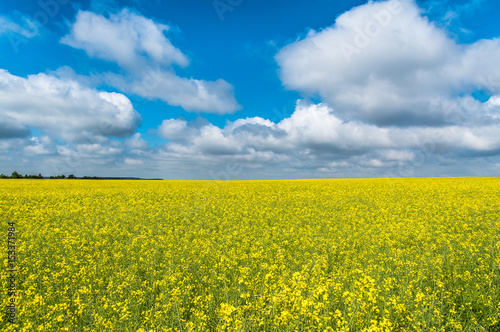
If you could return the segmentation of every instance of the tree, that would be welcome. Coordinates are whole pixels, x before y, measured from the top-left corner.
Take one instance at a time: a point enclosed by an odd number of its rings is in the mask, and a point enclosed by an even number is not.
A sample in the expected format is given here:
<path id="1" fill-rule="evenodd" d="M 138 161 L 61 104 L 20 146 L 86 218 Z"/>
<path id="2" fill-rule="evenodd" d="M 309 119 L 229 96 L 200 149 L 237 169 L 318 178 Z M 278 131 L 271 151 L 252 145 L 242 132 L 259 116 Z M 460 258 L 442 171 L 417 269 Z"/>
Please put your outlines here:
<path id="1" fill-rule="evenodd" d="M 16 171 L 14 171 L 11 176 L 11 178 L 15 179 L 19 179 L 24 177 Z"/>
<path id="2" fill-rule="evenodd" d="M 76 176 L 72 174 L 71 173 L 68 177 L 68 179 L 76 179 Z"/>

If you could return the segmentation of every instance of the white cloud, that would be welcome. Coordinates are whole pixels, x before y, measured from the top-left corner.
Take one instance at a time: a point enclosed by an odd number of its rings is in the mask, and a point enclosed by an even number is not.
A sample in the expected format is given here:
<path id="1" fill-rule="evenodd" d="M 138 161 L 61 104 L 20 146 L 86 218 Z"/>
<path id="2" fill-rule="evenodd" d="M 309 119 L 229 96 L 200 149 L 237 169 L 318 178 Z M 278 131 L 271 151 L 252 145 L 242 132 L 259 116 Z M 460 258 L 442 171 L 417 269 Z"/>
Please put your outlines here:
<path id="1" fill-rule="evenodd" d="M 89 56 L 117 63 L 127 71 L 128 75 L 109 73 L 105 75 L 105 82 L 127 93 L 133 94 L 150 99 L 160 99 L 174 106 L 179 106 L 188 111 L 194 111 L 221 114 L 232 113 L 242 108 L 235 99 L 232 85 L 221 79 L 211 81 L 180 77 L 174 71 L 173 65 L 184 67 L 188 66 L 189 60 L 178 48 L 174 47 L 165 34 L 170 27 L 134 13 L 126 8 L 116 14 L 110 14 L 108 19 L 102 15 L 85 11 L 79 12 L 69 34 L 61 39 L 61 42 L 75 48 L 84 50 Z"/>
<path id="2" fill-rule="evenodd" d="M 163 34 L 170 29 L 167 25 L 156 23 L 152 20 L 131 12 L 126 8 L 116 14 L 111 14 L 108 19 L 101 15 L 85 11 L 79 11 L 70 34 L 62 38 L 61 42 L 75 48 L 85 50 L 89 56 L 115 62 L 124 67 L 134 69 L 150 60 L 155 63 L 167 65 L 176 64 L 182 66 L 187 66 L 189 62 L 185 55 L 178 49 L 172 45 L 169 39 Z"/>
<path id="3" fill-rule="evenodd" d="M 388 161 L 408 162 L 415 158 L 415 151 L 424 151 L 429 154 L 434 154 L 454 152 L 459 153 L 463 152 L 480 154 L 485 152 L 496 154 L 500 153 L 500 124 L 488 124 L 472 128 L 455 125 L 440 127 L 420 127 L 402 128 L 394 127 L 384 128 L 356 121 L 345 121 L 337 117 L 332 109 L 324 104 L 315 105 L 299 102 L 293 114 L 277 123 L 258 117 L 242 119 L 228 123 L 223 129 L 210 124 L 199 127 L 193 126 L 184 120 L 169 119 L 164 120 L 158 131 L 161 136 L 174 142 L 166 147 L 180 154 L 209 155 L 248 156 L 254 152 L 262 152 L 289 157 L 337 159 L 343 159 L 358 155 L 366 155 L 373 151 L 377 151 L 377 158 Z"/>
<path id="4" fill-rule="evenodd" d="M 349 153 L 374 147 L 389 147 L 393 145 L 388 135 L 390 131 L 374 126 L 356 122 L 345 122 L 338 118 L 333 112 L 333 110 L 325 105 L 303 105 L 299 104 L 295 111 L 290 118 L 286 118 L 277 125 L 286 131 L 290 140 L 296 144 L 313 149 L 324 150 L 345 151 Z"/>
<path id="5" fill-rule="evenodd" d="M 125 137 L 133 134 L 141 121 L 141 117 L 134 109 L 129 99 L 122 94 L 97 91 L 83 86 L 75 81 L 63 80 L 50 75 L 44 74 L 31 75 L 26 78 L 13 75 L 4 70 L 0 69 L 0 105 L 1 125 L 9 127 L 11 134 L 2 136 L 12 137 L 27 136 L 27 127 L 36 128 L 43 131 L 48 135 L 70 141 L 76 141 L 96 139 L 100 136 L 109 137 Z"/>
<path id="6" fill-rule="evenodd" d="M 191 78 L 189 79 L 177 76 L 172 72 L 159 69 L 153 70 L 149 68 L 144 71 L 140 77 L 132 78 L 128 79 L 120 75 L 112 74 L 107 74 L 105 79 L 108 84 L 116 87 L 122 91 L 150 99 L 159 99 L 164 101 L 173 106 L 179 106 L 188 111 L 195 111 L 219 114 L 226 114 L 231 113 L 241 108 L 234 96 L 234 90 L 232 85 L 221 79 L 214 81 L 199 80 Z"/>
<path id="7" fill-rule="evenodd" d="M 191 138 L 191 130 L 188 131 L 187 127 L 187 123 L 185 120 L 173 119 L 164 120 L 158 129 L 159 135 L 166 139 L 178 141 L 182 141 Z"/>
<path id="8" fill-rule="evenodd" d="M 372 2 L 355 8 L 339 16 L 334 25 L 320 31 L 311 31 L 307 37 L 285 47 L 277 54 L 276 59 L 280 67 L 280 77 L 286 87 L 310 95 L 318 95 L 334 109 L 336 113 L 344 119 L 358 120 L 383 126 L 390 125 L 447 125 L 445 104 L 455 109 L 468 102 L 466 95 L 488 87 L 491 93 L 500 93 L 500 85 L 493 84 L 500 75 L 500 68 L 497 64 L 500 54 L 500 39 L 482 40 L 470 45 L 458 44 L 420 14 L 420 10 L 412 0 L 390 0 L 381 2 Z"/>

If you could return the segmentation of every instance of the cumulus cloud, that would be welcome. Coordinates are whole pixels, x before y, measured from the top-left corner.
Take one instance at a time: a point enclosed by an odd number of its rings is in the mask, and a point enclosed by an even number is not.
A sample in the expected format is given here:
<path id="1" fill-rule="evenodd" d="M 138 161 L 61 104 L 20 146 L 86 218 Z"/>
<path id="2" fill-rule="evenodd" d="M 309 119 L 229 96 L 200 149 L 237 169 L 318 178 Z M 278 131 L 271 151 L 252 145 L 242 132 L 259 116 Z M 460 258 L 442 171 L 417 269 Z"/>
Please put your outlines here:
<path id="1" fill-rule="evenodd" d="M 171 44 L 170 40 L 163 33 L 169 30 L 169 26 L 158 23 L 125 9 L 116 14 L 111 14 L 108 19 L 101 15 L 85 11 L 79 11 L 71 30 L 70 34 L 62 38 L 61 42 L 75 48 L 85 50 L 89 56 L 115 62 L 124 67 L 131 68 L 145 64 L 148 58 L 156 63 L 168 65 L 175 64 L 182 66 L 188 66 L 188 60 L 182 52 Z"/>
<path id="2" fill-rule="evenodd" d="M 390 0 L 381 2 L 372 2 L 355 8 L 339 16 L 334 25 L 319 31 L 311 31 L 306 38 L 285 46 L 276 56 L 280 69 L 280 77 L 287 88 L 299 91 L 307 95 L 318 95 L 326 102 L 344 119 L 357 120 L 382 126 L 400 125 L 409 126 L 438 126 L 447 125 L 446 114 L 450 108 L 459 109 L 469 101 L 471 93 L 487 88 L 491 94 L 500 94 L 500 85 L 492 84 L 491 78 L 500 77 L 500 67 L 496 64 L 500 54 L 500 39 L 481 40 L 469 45 L 459 44 L 421 14 L 420 10 L 413 0 Z"/>
<path id="3" fill-rule="evenodd" d="M 105 137 L 124 137 L 134 134 L 141 121 L 141 117 L 134 109 L 129 99 L 122 94 L 103 92 L 88 88 L 74 81 L 60 79 L 51 75 L 43 74 L 31 75 L 26 78 L 13 75 L 5 70 L 0 69 L 0 113 L 1 117 L 0 126 L 4 127 L 0 134 L 3 138 L 16 137 L 26 137 L 29 133 L 28 127 L 35 128 L 44 132 L 48 135 L 70 141 L 79 141 L 100 136 Z"/>
<path id="4" fill-rule="evenodd" d="M 329 159 L 336 160 L 367 155 L 376 150 L 378 160 L 393 162 L 407 162 L 413 160 L 416 150 L 431 154 L 454 153 L 458 156 L 462 153 L 475 154 L 500 154 L 500 124 L 488 124 L 478 127 L 468 127 L 453 125 L 442 127 L 424 127 L 406 128 L 392 127 L 386 128 L 360 122 L 344 120 L 337 117 L 333 109 L 324 104 L 310 104 L 299 102 L 293 114 L 277 123 L 259 117 L 240 119 L 229 123 L 223 128 L 209 124 L 199 127 L 193 126 L 185 120 L 173 119 L 164 120 L 158 129 L 159 135 L 172 141 L 166 148 L 181 154 L 249 157 L 257 152 L 275 156 L 280 156 L 281 160 L 299 158 L 305 160 Z"/>
<path id="5" fill-rule="evenodd" d="M 159 99 L 164 101 L 173 106 L 179 106 L 188 111 L 195 111 L 219 114 L 226 114 L 231 113 L 241 108 L 234 96 L 234 90 L 232 85 L 221 79 L 214 81 L 199 80 L 191 78 L 189 79 L 177 76 L 172 72 L 159 69 L 155 69 L 147 68 L 140 77 L 134 78 L 129 78 L 115 74 L 107 74 L 105 80 L 108 84 L 116 87 L 122 91 L 150 99 Z"/>
<path id="6" fill-rule="evenodd" d="M 164 120 L 158 129 L 159 135 L 164 138 L 171 140 L 178 141 L 184 141 L 189 139 L 192 137 L 194 129 L 188 128 L 187 125 L 187 121 L 179 119 L 167 119 L 169 120 Z"/>
<path id="7" fill-rule="evenodd" d="M 176 74 L 173 66 L 186 67 L 189 63 L 188 59 L 164 34 L 169 31 L 170 27 L 139 15 L 127 9 L 123 10 L 106 18 L 102 15 L 86 11 L 79 12 L 69 34 L 61 39 L 62 43 L 85 51 L 89 56 L 117 63 L 129 73 L 125 76 L 112 73 L 105 75 L 105 82 L 125 92 L 134 94 L 149 99 L 160 99 L 174 106 L 179 106 L 188 111 L 194 111 L 221 114 L 231 113 L 242 108 L 235 99 L 232 85 L 221 79 L 211 81 L 181 77 Z"/>

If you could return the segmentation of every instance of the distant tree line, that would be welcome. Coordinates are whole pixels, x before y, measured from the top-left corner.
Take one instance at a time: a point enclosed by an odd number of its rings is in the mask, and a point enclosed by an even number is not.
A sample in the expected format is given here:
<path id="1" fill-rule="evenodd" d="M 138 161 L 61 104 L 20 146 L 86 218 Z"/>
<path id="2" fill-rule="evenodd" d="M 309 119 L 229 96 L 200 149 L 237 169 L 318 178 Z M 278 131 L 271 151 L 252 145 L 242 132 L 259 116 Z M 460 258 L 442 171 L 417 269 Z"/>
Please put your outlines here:
<path id="1" fill-rule="evenodd" d="M 4 174 L 0 174 L 0 179 L 44 179 L 47 177 L 42 176 L 41 172 L 37 175 L 24 175 L 24 176 L 16 171 L 15 171 L 10 175 L 12 176 L 8 176 Z M 66 175 L 62 175 L 52 176 L 48 177 L 48 179 L 77 179 L 75 175 L 71 174 L 66 177 Z M 85 176 L 83 177 L 78 179 L 104 179 L 103 177 L 91 176 L 93 177 Z"/>

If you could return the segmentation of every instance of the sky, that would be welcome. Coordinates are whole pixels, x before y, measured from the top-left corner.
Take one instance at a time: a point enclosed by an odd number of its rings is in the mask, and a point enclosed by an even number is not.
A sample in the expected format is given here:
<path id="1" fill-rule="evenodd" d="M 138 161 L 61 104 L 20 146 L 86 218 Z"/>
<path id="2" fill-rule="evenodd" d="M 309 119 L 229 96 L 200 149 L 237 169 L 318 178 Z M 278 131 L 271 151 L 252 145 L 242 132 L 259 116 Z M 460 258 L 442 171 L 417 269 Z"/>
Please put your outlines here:
<path id="1" fill-rule="evenodd" d="M 500 3 L 495 0 L 392 0 L 384 1 L 204 0 L 162 1 L 127 0 L 3 0 L 0 4 L 0 173 L 91 176 L 221 180 L 260 179 L 475 176 L 500 176 L 500 24 L 497 19 Z"/>

